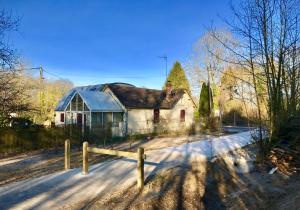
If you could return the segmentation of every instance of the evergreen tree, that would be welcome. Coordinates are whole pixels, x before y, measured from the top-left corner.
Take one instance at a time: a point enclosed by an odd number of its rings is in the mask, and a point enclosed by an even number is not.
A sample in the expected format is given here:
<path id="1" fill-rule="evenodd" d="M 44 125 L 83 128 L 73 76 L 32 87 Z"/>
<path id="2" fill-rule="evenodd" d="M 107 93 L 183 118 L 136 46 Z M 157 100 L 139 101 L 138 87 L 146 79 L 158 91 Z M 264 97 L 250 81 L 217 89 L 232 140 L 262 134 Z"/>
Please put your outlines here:
<path id="1" fill-rule="evenodd" d="M 164 90 L 165 88 L 167 83 L 169 80 L 174 89 L 184 89 L 190 93 L 191 93 L 190 87 L 189 83 L 185 74 L 185 72 L 180 63 L 181 62 L 176 61 L 173 66 L 164 85 Z"/>
<path id="2" fill-rule="evenodd" d="M 209 97 L 211 101 L 211 106 L 212 106 L 213 103 L 212 98 L 212 94 L 210 98 L 209 95 L 209 89 L 208 85 L 205 84 L 207 83 L 203 83 L 201 90 L 199 102 L 199 115 L 203 117 L 209 117 L 212 110 L 212 108 L 209 104 Z M 211 91 L 210 92 L 211 94 Z"/>

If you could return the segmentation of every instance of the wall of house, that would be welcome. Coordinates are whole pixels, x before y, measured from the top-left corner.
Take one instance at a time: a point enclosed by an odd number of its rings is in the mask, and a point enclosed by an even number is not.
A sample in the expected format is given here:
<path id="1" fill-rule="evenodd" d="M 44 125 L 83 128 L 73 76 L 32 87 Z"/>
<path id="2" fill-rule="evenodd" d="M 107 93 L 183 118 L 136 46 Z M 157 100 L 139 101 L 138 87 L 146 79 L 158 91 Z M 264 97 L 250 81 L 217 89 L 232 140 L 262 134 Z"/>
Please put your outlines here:
<path id="1" fill-rule="evenodd" d="M 143 133 L 151 133 L 153 130 L 153 110 L 151 109 L 132 109 L 128 110 L 127 120 L 128 124 L 128 134 Z"/>
<path id="2" fill-rule="evenodd" d="M 55 125 L 58 126 L 74 124 L 77 124 L 77 113 L 80 113 L 85 114 L 86 118 L 86 126 L 89 126 L 90 122 L 90 112 L 66 112 L 56 111 L 55 114 Z M 61 113 L 64 113 L 64 122 L 61 122 Z"/>
<path id="3" fill-rule="evenodd" d="M 143 133 L 149 133 L 157 131 L 159 132 L 164 130 L 171 131 L 177 131 L 184 130 L 190 128 L 194 121 L 194 112 L 195 108 L 193 103 L 188 94 L 184 94 L 183 96 L 172 109 L 160 109 L 160 114 L 159 118 L 161 123 L 155 124 L 153 123 L 154 115 L 154 109 L 134 109 L 128 110 L 128 134 Z M 180 111 L 185 109 L 185 122 L 180 122 Z"/>
<path id="4" fill-rule="evenodd" d="M 57 126 L 64 125 L 64 122 L 61 122 L 61 113 L 65 113 L 64 112 L 60 112 L 56 111 L 55 114 L 55 125 Z"/>

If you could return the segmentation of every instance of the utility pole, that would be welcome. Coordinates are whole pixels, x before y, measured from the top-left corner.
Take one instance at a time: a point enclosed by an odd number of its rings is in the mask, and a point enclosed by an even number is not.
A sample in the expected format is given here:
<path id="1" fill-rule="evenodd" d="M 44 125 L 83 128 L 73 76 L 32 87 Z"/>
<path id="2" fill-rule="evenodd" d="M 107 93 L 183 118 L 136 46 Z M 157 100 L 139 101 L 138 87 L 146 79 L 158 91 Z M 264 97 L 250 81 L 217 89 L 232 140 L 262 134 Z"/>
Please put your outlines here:
<path id="1" fill-rule="evenodd" d="M 42 81 L 44 79 L 43 76 L 43 69 L 41 65 L 39 68 L 40 77 L 40 81 Z"/>
<path id="2" fill-rule="evenodd" d="M 43 111 L 44 103 L 44 99 L 43 84 L 43 78 L 44 80 L 43 74 L 43 70 L 42 66 L 39 67 L 40 79 L 40 89 L 39 93 L 40 97 L 40 115 L 42 115 Z"/>
<path id="3" fill-rule="evenodd" d="M 167 55 L 162 55 L 164 56 L 159 56 L 157 57 L 165 60 L 165 67 L 166 81 L 168 76 L 168 71 L 167 62 L 168 58 Z"/>

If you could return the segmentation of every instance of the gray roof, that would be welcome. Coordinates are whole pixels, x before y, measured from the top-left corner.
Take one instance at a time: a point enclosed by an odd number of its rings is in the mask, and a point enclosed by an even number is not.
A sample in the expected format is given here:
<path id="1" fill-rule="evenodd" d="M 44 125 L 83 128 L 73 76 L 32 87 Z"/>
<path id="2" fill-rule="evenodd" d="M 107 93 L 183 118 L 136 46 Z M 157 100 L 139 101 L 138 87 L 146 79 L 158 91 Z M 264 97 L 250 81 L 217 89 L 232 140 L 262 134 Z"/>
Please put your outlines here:
<path id="1" fill-rule="evenodd" d="M 72 98 L 77 92 L 81 96 L 91 111 L 122 111 L 122 108 L 113 97 L 103 91 L 103 88 L 107 87 L 110 89 L 120 102 L 121 104 L 127 108 L 142 108 L 153 109 L 157 108 L 164 109 L 172 109 L 186 91 L 182 89 L 178 89 L 174 90 L 167 96 L 166 91 L 162 90 L 158 90 L 143 88 L 138 88 L 133 85 L 125 83 L 109 83 L 107 84 L 103 84 L 78 87 L 72 89 L 61 99 L 56 108 L 55 111 L 64 111 Z"/>
<path id="2" fill-rule="evenodd" d="M 107 84 L 107 86 L 114 94 L 122 104 L 124 106 L 127 108 L 148 109 L 172 109 L 175 105 L 182 97 L 186 91 L 183 89 L 176 89 L 172 90 L 169 95 L 165 90 L 159 90 L 144 88 L 140 88 L 133 86 L 115 83 Z"/>
<path id="3" fill-rule="evenodd" d="M 97 85 L 93 85 L 77 87 L 73 88 L 64 95 L 59 102 L 55 109 L 55 111 L 64 111 L 69 103 L 69 101 L 70 101 L 77 90 L 81 90 L 96 91 L 101 91 L 103 87 L 102 83 Z"/>
<path id="4" fill-rule="evenodd" d="M 96 91 L 84 90 L 77 90 L 78 93 L 82 98 L 90 110 L 91 111 L 105 111 L 118 112 L 122 112 L 123 110 L 122 108 L 112 96 L 105 92 Z"/>

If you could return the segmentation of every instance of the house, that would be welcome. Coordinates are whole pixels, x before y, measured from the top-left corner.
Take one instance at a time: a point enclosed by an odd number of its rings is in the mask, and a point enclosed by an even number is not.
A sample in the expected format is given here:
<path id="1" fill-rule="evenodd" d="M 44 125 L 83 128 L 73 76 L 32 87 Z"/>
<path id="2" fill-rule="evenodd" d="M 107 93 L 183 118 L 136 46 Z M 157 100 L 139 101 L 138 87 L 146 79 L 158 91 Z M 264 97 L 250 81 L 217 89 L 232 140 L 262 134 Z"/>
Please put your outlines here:
<path id="1" fill-rule="evenodd" d="M 125 83 L 111 83 L 106 84 L 72 88 L 59 102 L 55 110 L 55 125 L 59 126 L 64 125 L 77 125 L 84 130 L 86 128 L 91 130 L 98 127 L 105 127 L 110 126 L 113 130 L 113 135 L 122 136 L 127 134 L 148 133 L 166 131 L 172 131 L 188 129 L 194 124 L 194 111 L 196 106 L 191 96 L 184 89 L 174 89 L 170 86 L 165 90 L 160 90 L 141 88 Z"/>

